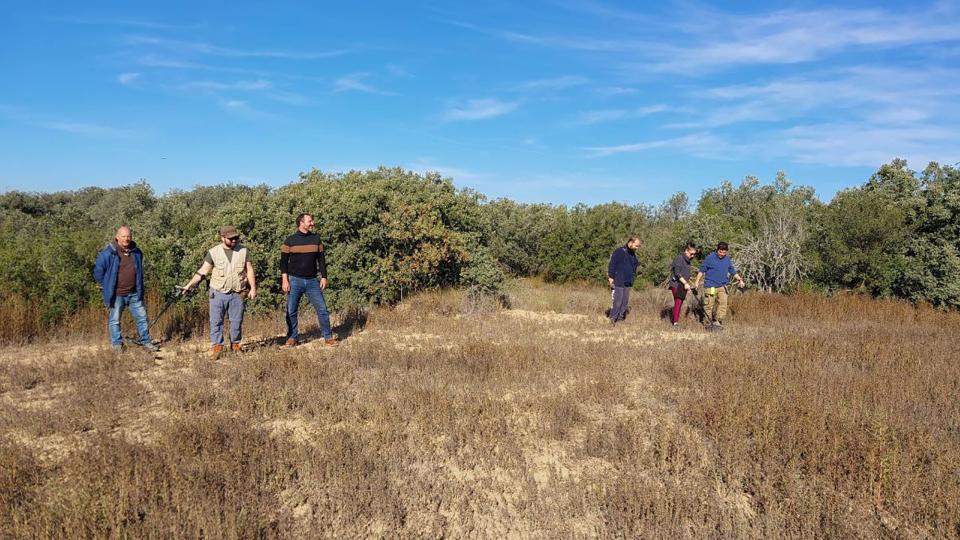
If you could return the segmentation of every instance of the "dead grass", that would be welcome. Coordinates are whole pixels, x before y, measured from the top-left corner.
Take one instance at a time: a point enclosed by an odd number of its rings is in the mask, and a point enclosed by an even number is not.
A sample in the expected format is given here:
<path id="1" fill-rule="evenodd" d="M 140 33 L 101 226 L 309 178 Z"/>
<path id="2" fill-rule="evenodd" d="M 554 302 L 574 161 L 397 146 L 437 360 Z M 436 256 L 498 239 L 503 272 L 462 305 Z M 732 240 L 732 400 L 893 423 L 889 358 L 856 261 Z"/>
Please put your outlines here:
<path id="1" fill-rule="evenodd" d="M 602 316 L 610 298 L 604 289 L 523 281 L 514 286 L 511 310 L 472 311 L 461 294 L 449 291 L 424 292 L 400 305 L 344 318 L 349 337 L 333 350 L 315 340 L 293 350 L 271 346 L 283 320 L 267 316 L 246 326 L 250 352 L 209 363 L 202 336 L 169 346 L 160 361 L 138 349 L 115 357 L 97 342 L 61 350 L 34 344 L 0 349 L 0 537 L 71 536 L 162 537 L 767 537 L 771 536 L 960 537 L 960 373 L 950 339 L 960 331 L 960 316 L 859 298 L 736 296 L 729 328 L 722 334 L 706 334 L 687 319 L 683 331 L 669 332 L 659 313 L 668 300 L 665 291 L 634 292 L 627 322 L 611 328 Z"/>

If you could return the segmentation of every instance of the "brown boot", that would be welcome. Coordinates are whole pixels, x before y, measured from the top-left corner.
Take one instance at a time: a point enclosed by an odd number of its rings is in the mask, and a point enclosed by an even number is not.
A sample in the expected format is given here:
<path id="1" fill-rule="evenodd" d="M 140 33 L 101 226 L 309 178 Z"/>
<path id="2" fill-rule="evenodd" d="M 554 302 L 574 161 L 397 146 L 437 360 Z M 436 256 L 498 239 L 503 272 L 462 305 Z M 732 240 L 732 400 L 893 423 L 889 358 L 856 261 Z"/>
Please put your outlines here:
<path id="1" fill-rule="evenodd" d="M 223 345 L 216 344 L 212 346 L 211 353 L 211 361 L 215 361 L 218 359 L 224 348 Z"/>
<path id="2" fill-rule="evenodd" d="M 237 353 L 243 352 L 242 351 L 240 343 L 233 343 L 232 342 L 231 347 L 232 352 Z"/>
<path id="3" fill-rule="evenodd" d="M 295 347 L 298 343 L 295 339 L 291 338 L 288 338 L 285 343 L 284 346 L 289 347 Z"/>
<path id="4" fill-rule="evenodd" d="M 325 339 L 325 344 L 331 346 L 337 345 L 339 342 L 337 338 L 336 337 L 332 337 L 328 339 Z"/>

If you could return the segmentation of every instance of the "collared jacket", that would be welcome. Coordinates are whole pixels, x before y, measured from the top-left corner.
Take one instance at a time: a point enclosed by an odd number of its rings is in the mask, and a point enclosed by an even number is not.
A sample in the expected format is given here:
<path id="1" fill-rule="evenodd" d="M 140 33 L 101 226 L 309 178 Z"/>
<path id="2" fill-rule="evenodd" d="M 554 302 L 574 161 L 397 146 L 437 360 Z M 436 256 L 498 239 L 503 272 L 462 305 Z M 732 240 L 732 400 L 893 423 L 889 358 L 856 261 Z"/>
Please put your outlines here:
<path id="1" fill-rule="evenodd" d="M 118 247 L 115 242 L 111 242 L 100 251 L 96 259 L 93 271 L 93 277 L 101 287 L 104 304 L 108 307 L 113 306 L 120 265 L 120 255 L 118 251 Z M 143 284 L 142 253 L 135 243 L 131 243 L 131 255 L 134 259 L 136 274 L 136 289 L 135 293 L 140 301 L 143 301 L 143 294 L 144 288 Z"/>
<path id="2" fill-rule="evenodd" d="M 625 247 L 627 246 L 621 246 L 615 250 L 611 256 L 608 266 L 608 276 L 614 279 L 614 287 L 632 287 L 634 282 L 634 278 L 638 265 L 638 261 L 634 253 Z"/>

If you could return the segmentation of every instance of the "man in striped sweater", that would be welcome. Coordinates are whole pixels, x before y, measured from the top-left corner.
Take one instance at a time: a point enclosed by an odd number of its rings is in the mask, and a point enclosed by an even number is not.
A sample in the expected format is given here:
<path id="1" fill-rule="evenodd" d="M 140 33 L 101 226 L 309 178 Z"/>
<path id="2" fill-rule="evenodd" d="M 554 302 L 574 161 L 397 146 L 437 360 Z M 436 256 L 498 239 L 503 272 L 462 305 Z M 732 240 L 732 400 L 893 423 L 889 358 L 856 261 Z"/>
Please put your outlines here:
<path id="1" fill-rule="evenodd" d="M 318 235 L 314 233 L 314 217 L 306 212 L 297 216 L 297 231 L 286 238 L 281 247 L 280 265 L 282 277 L 282 290 L 287 295 L 287 335 L 286 346 L 295 346 L 299 343 L 298 310 L 301 297 L 305 294 L 316 311 L 322 334 L 326 344 L 335 345 L 337 340 L 332 333 L 329 314 L 322 291 L 327 287 L 327 266 L 323 246 Z"/>

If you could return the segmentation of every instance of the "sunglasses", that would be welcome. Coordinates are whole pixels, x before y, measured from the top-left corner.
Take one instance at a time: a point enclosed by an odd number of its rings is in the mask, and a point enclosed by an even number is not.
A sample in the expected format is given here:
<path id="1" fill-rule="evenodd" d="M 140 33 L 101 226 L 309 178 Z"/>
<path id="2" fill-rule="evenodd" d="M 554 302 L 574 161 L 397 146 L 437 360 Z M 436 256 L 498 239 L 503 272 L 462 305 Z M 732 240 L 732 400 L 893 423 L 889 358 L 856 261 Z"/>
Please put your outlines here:
<path id="1" fill-rule="evenodd" d="M 238 236 L 232 236 L 234 237 L 230 237 L 226 238 L 226 240 L 231 241 L 238 241 L 240 237 Z"/>

